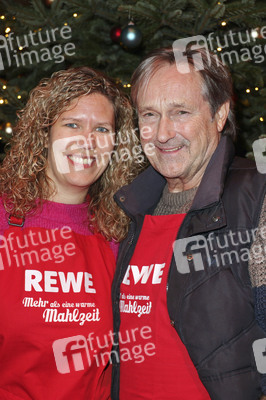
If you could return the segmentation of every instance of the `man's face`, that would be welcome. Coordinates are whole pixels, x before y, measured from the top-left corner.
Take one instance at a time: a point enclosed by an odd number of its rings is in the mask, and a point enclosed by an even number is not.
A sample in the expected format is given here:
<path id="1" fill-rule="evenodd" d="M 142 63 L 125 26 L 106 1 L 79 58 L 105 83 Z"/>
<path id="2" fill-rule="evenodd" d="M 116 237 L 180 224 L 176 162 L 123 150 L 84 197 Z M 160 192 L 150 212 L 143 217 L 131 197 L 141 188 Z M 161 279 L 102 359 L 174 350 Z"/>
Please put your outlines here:
<path id="1" fill-rule="evenodd" d="M 169 190 L 173 192 L 186 190 L 198 186 L 208 163 L 219 142 L 221 131 L 225 122 L 226 105 L 212 118 L 209 103 L 203 99 L 202 81 L 199 72 L 192 71 L 191 73 L 181 74 L 177 71 L 176 66 L 167 64 L 159 69 L 152 77 L 146 87 L 141 88 L 138 94 L 138 106 L 139 124 L 141 135 L 141 141 L 144 151 L 153 167 L 167 179 Z M 150 142 L 155 147 L 152 151 L 146 147 Z"/>

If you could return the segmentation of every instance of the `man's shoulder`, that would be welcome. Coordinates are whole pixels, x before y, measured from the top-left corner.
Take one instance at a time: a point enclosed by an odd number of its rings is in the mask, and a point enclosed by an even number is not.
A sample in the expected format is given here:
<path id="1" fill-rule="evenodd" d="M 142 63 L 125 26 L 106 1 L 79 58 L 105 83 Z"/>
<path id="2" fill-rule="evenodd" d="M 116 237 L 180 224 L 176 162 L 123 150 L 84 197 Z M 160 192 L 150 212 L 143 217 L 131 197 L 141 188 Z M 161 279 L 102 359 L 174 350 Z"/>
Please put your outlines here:
<path id="1" fill-rule="evenodd" d="M 257 171 L 257 169 L 255 161 L 251 159 L 249 159 L 242 157 L 235 156 L 230 167 L 230 169 L 238 169 L 249 170 L 253 170 Z"/>
<path id="2" fill-rule="evenodd" d="M 262 174 L 258 172 L 255 161 L 239 157 L 235 157 L 230 166 L 226 178 L 222 198 L 223 196 L 223 201 L 228 203 L 230 207 L 234 204 L 235 208 L 245 203 L 247 208 L 251 211 L 251 205 L 253 204 L 256 209 L 261 208 L 265 197 L 266 189 L 266 174 Z"/>
<path id="3" fill-rule="evenodd" d="M 245 179 L 247 183 L 248 182 L 254 179 L 254 184 L 255 182 L 259 182 L 262 184 L 266 184 L 266 174 L 259 173 L 257 168 L 256 163 L 254 160 L 248 159 L 241 157 L 239 157 L 235 156 L 229 168 L 229 175 L 233 175 L 236 179 L 239 179 L 237 183 L 238 184 L 240 184 L 243 179 Z"/>

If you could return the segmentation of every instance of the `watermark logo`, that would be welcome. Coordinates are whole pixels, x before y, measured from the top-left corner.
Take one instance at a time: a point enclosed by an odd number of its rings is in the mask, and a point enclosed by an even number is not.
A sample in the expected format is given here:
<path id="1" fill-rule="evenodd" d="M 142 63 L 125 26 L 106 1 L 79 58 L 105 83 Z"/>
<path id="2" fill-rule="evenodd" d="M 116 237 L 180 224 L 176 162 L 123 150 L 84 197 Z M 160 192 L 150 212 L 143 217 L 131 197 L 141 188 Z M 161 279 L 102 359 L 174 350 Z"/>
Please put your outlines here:
<path id="1" fill-rule="evenodd" d="M 6 233 L 6 235 L 0 235 L 0 271 L 11 267 L 13 264 L 19 267 L 30 265 L 38 264 L 42 262 L 47 262 L 48 259 L 53 261 L 54 263 L 59 264 L 65 261 L 65 258 L 76 255 L 76 247 L 73 241 L 72 229 L 68 226 L 64 226 L 54 232 L 46 229 L 39 232 L 35 232 L 34 229 L 25 230 L 22 236 L 15 235 L 13 231 Z M 47 247 L 43 245 L 47 243 Z"/>
<path id="2" fill-rule="evenodd" d="M 61 44 L 62 41 L 70 40 L 72 35 L 71 28 L 69 25 L 63 27 L 43 30 L 39 30 L 38 32 L 34 32 L 30 31 L 29 33 L 19 37 L 14 35 L 14 32 L 9 33 L 7 37 L 0 35 L 0 70 L 4 70 L 7 67 L 14 66 L 19 67 L 36 63 L 45 62 L 54 60 L 55 63 L 60 63 L 64 61 L 66 56 L 70 57 L 75 54 L 75 44 L 70 42 Z"/>
<path id="3" fill-rule="evenodd" d="M 174 257 L 175 257 L 177 269 L 179 273 L 185 274 L 190 273 L 192 268 L 196 271 L 204 270 L 203 253 L 206 255 L 210 265 L 210 257 L 206 238 L 202 235 L 198 235 L 193 237 L 181 239 L 176 240 L 173 245 Z"/>
<path id="4" fill-rule="evenodd" d="M 86 337 L 81 335 L 55 340 L 52 345 L 57 369 L 59 373 L 64 374 L 85 370 L 94 364 L 98 367 L 105 366 L 109 363 L 131 361 L 137 364 L 144 362 L 145 357 L 151 357 L 155 355 L 155 345 L 152 341 L 148 341 L 152 338 L 152 328 L 145 325 L 121 332 L 116 335 L 111 330 L 103 335 L 99 336 L 92 332 Z M 120 352 L 114 350 L 113 345 L 120 343 Z"/>
<path id="5" fill-rule="evenodd" d="M 252 144 L 255 159 L 256 165 L 258 172 L 263 173 L 261 174 L 266 174 L 266 138 L 261 138 L 263 139 L 259 139 L 253 142 L 253 146 Z"/>
<path id="6" fill-rule="evenodd" d="M 178 272 L 182 274 L 186 274 L 195 271 L 200 271 L 205 270 L 210 267 L 220 267 L 232 265 L 240 265 L 241 262 L 246 262 L 251 259 L 256 263 L 262 263 L 265 259 L 265 250 L 262 244 L 252 244 L 258 235 L 264 240 L 266 239 L 266 227 L 262 227 L 249 230 L 233 231 L 231 230 L 221 234 L 210 232 L 207 236 L 199 235 L 181 239 L 177 239 L 173 244 L 173 252 Z"/>
<path id="7" fill-rule="evenodd" d="M 65 174 L 66 173 L 70 173 L 70 168 L 68 158 L 68 153 L 70 154 L 72 151 L 74 154 L 78 154 L 79 149 L 82 153 L 82 157 L 75 156 L 77 161 L 80 159 L 82 160 L 79 162 L 73 162 L 73 166 L 76 171 L 80 171 L 85 169 L 85 165 L 83 160 L 86 158 L 88 166 L 89 160 L 92 160 L 88 147 L 87 141 L 85 137 L 81 135 L 71 137 L 67 138 L 58 139 L 54 141 L 52 146 L 56 165 L 58 172 Z"/>
<path id="8" fill-rule="evenodd" d="M 101 134 L 100 136 L 94 135 L 77 135 L 66 138 L 57 139 L 53 142 L 52 147 L 53 154 L 58 172 L 64 174 L 70 173 L 72 170 L 77 171 L 81 171 L 93 165 L 100 166 L 107 162 L 111 164 L 114 162 L 126 162 L 129 160 L 133 160 L 136 162 L 141 163 L 145 162 L 144 154 L 140 144 L 131 145 L 132 141 L 131 136 L 135 134 L 134 130 L 125 135 L 120 132 L 111 135 L 111 143 L 114 149 L 110 151 L 110 133 L 108 133 L 109 138 L 105 135 Z M 145 154 L 148 156 L 153 156 L 155 146 L 151 143 L 148 143 L 143 146 Z"/>
<path id="9" fill-rule="evenodd" d="M 190 66 L 188 62 L 187 57 L 185 54 L 188 48 L 188 47 L 192 50 L 203 48 L 207 51 L 207 55 L 210 66 L 210 58 L 208 50 L 208 46 L 206 38 L 202 35 L 198 35 L 190 37 L 179 39 L 173 42 L 173 49 L 176 62 L 176 66 L 179 73 L 185 74 L 190 72 Z M 192 55 L 194 67 L 196 71 L 203 70 L 204 66 L 201 55 L 200 53 Z"/>
<path id="10" fill-rule="evenodd" d="M 255 341 L 253 344 L 253 350 L 257 368 L 258 372 L 262 374 L 266 374 L 266 338 L 262 339 L 260 339 Z"/>
<path id="11" fill-rule="evenodd" d="M 243 31 L 228 31 L 222 36 L 214 36 L 214 32 L 209 33 L 207 37 L 200 35 L 175 40 L 172 45 L 176 63 L 177 70 L 181 73 L 185 74 L 190 72 L 189 64 L 187 59 L 186 52 L 189 47 L 192 50 L 201 49 L 205 49 L 207 60 L 210 66 L 210 52 L 217 52 L 217 55 L 213 55 L 216 60 L 217 66 L 219 65 L 218 53 L 222 63 L 230 64 L 249 61 L 254 61 L 254 63 L 261 63 L 265 61 L 266 57 L 266 46 L 256 43 L 258 37 L 266 40 L 266 26 L 259 28 Z M 192 57 L 195 70 L 199 71 L 204 69 L 203 61 L 200 54 L 194 54 Z"/>
<path id="12" fill-rule="evenodd" d="M 83 370 L 91 365 L 90 355 L 87 342 L 85 337 L 81 335 L 71 337 L 57 340 L 53 342 L 53 350 L 57 368 L 58 372 L 62 374 L 70 373 L 72 371 L 78 371 Z"/>

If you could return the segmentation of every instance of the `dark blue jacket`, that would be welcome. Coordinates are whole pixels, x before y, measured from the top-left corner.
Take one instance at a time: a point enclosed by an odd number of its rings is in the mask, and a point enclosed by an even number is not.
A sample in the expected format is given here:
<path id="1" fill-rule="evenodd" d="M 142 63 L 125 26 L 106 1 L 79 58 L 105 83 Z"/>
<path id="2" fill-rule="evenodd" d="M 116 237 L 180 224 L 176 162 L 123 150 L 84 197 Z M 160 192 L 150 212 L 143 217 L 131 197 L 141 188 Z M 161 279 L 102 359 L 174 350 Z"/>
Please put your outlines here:
<path id="1" fill-rule="evenodd" d="M 251 241 L 243 243 L 248 231 L 253 234 L 258 223 L 265 193 L 266 182 L 265 175 L 258 173 L 255 165 L 252 161 L 234 157 L 234 145 L 229 137 L 222 138 L 207 167 L 191 207 L 179 230 L 177 239 L 187 238 L 188 247 L 184 247 L 183 251 L 173 256 L 168 278 L 167 301 L 170 325 L 174 328 L 185 345 L 202 381 L 212 400 L 257 400 L 261 394 L 260 375 L 257 370 L 252 347 L 253 342 L 258 339 L 265 338 L 265 334 L 255 319 L 254 300 L 248 270 L 248 258 L 245 249 L 250 247 Z M 130 184 L 119 190 L 115 197 L 116 201 L 132 220 L 128 236 L 120 246 L 117 268 L 113 286 L 114 326 L 116 342 L 120 324 L 119 305 L 120 285 L 134 251 L 141 229 L 145 214 L 152 214 L 160 198 L 166 182 L 164 178 L 150 166 Z M 119 400 L 119 363 L 115 357 L 113 361 L 113 376 L 112 399 Z M 193 261 L 193 254 L 200 251 L 204 268 L 197 271 Z M 219 247 L 230 233 L 233 238 L 226 248 L 227 254 Z M 241 240 L 236 237 L 241 231 Z M 117 344 L 113 350 L 119 351 Z M 210 247 L 204 248 L 204 243 Z"/>

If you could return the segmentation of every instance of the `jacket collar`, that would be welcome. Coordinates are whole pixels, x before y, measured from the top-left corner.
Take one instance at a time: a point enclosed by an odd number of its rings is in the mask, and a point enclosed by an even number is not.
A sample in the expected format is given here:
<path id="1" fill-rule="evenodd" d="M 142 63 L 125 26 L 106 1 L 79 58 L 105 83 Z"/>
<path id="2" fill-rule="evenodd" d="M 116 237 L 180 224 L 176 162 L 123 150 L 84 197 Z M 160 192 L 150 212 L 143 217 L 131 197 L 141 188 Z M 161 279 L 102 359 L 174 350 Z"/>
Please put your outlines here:
<path id="1" fill-rule="evenodd" d="M 132 218 L 137 214 L 146 214 L 155 208 L 160 199 L 164 187 L 166 183 L 166 179 L 151 166 L 143 172 L 130 184 L 123 187 L 115 194 L 114 198 L 118 205 Z M 208 164 L 199 187 L 197 191 L 192 205 L 191 210 L 195 210 L 204 208 L 211 204 L 218 202 L 223 191 L 225 176 L 234 156 L 234 146 L 230 137 L 222 136 L 220 141 Z"/>
<path id="2" fill-rule="evenodd" d="M 215 203 L 219 201 L 223 192 L 224 188 L 225 179 L 228 169 L 232 162 L 235 154 L 235 150 L 234 145 L 230 137 L 226 136 L 222 136 L 220 141 L 208 164 L 198 189 L 192 205 L 191 210 L 201 209 L 211 204 Z"/>

